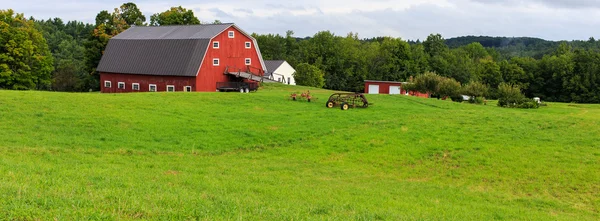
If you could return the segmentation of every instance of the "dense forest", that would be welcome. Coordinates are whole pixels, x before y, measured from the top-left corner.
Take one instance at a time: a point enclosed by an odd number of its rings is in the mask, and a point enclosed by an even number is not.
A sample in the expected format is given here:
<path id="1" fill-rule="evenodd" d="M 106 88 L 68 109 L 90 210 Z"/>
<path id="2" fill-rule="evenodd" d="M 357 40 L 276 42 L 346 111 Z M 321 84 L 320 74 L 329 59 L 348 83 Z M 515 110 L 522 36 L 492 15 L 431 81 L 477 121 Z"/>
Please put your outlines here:
<path id="1" fill-rule="evenodd" d="M 389 37 L 362 39 L 355 33 L 340 36 L 326 30 L 305 38 L 296 38 L 293 31 L 288 31 L 285 36 L 274 34 L 252 34 L 257 40 L 264 59 L 269 60 L 286 60 L 297 69 L 296 79 L 299 84 L 337 90 L 361 92 L 364 88 L 363 80 L 410 81 L 415 77 L 431 72 L 464 85 L 474 82 L 482 83 L 491 88 L 488 97 L 496 97 L 498 86 L 504 83 L 517 85 L 527 97 L 539 97 L 548 101 L 591 103 L 600 103 L 600 44 L 593 37 L 586 41 L 554 42 L 536 38 L 529 38 L 470 36 L 446 39 L 439 34 L 432 34 L 423 41 L 412 41 Z M 99 87 L 99 77 L 95 70 L 109 39 L 134 25 L 183 25 L 207 23 L 196 18 L 192 11 L 181 7 L 173 7 L 163 12 L 151 15 L 148 22 L 135 3 L 126 3 L 111 11 L 102 10 L 96 15 L 95 24 L 88 24 L 78 21 L 64 21 L 59 18 L 40 20 L 7 10 L 0 10 L 0 88 L 23 90 L 29 89 L 78 92 L 87 91 L 97 91 Z"/>

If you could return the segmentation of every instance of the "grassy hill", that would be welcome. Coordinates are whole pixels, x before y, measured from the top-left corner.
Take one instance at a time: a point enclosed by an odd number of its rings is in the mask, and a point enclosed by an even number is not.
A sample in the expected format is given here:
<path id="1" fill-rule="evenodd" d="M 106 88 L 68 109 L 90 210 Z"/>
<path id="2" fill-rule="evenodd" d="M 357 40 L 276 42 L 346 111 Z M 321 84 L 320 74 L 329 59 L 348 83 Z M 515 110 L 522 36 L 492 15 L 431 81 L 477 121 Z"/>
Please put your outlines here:
<path id="1" fill-rule="evenodd" d="M 0 219 L 40 219 L 45 220 L 122 219 L 287 220 L 295 219 L 382 220 L 486 220 L 494 219 L 559 220 L 597 220 L 600 214 L 600 105 L 554 104 L 536 110 L 503 109 L 492 105 L 481 106 L 402 96 L 376 95 L 367 97 L 374 105 L 366 109 L 327 109 L 324 104 L 331 91 L 311 90 L 319 100 L 313 103 L 288 101 L 289 92 L 307 89 L 278 85 L 268 85 L 256 93 L 193 93 L 81 94 L 23 91 L 0 91 Z"/>

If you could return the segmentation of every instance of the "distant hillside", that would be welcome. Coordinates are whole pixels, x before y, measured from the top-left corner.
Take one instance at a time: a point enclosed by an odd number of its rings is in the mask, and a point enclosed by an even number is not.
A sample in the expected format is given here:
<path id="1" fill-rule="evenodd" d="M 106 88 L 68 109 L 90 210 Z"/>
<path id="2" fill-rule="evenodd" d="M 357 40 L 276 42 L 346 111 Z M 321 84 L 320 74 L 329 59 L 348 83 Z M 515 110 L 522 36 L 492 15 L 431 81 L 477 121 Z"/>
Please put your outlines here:
<path id="1" fill-rule="evenodd" d="M 494 48 L 505 57 L 513 57 L 517 56 L 524 57 L 532 57 L 539 59 L 545 55 L 551 53 L 562 41 L 551 41 L 538 38 L 526 37 L 501 37 L 479 36 L 465 36 L 461 37 L 457 37 L 444 40 L 450 48 L 456 48 L 477 42 L 488 48 Z M 577 40 L 566 42 L 573 48 L 600 49 L 599 43 L 594 38 L 590 38 L 588 41 Z"/>
<path id="2" fill-rule="evenodd" d="M 470 43 L 477 42 L 481 43 L 485 47 L 494 47 L 498 48 L 514 46 L 523 46 L 527 47 L 539 45 L 552 45 L 556 44 L 556 42 L 544 40 L 544 39 L 528 37 L 501 37 L 479 36 L 461 36 L 463 37 L 458 37 L 447 39 L 446 43 L 449 47 L 454 48 L 470 44 Z"/>
<path id="3" fill-rule="evenodd" d="M 451 48 L 456 48 L 476 42 L 478 42 L 485 47 L 494 48 L 501 54 L 506 57 L 523 56 L 528 56 L 540 59 L 543 55 L 548 53 L 561 42 L 550 41 L 538 38 L 526 37 L 500 37 L 478 36 L 464 36 L 462 37 L 451 38 L 446 40 L 446 44 Z"/>

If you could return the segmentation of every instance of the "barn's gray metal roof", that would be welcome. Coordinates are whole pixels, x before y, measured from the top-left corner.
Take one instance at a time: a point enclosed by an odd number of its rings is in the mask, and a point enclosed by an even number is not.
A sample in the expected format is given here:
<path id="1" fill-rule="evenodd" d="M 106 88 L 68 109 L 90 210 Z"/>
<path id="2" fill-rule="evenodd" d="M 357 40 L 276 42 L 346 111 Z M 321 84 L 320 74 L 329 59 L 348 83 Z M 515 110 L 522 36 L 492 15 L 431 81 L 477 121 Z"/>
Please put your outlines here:
<path id="1" fill-rule="evenodd" d="M 212 38 L 233 25 L 234 24 L 220 24 L 216 25 L 165 26 L 151 27 L 144 27 L 134 26 L 114 37 L 110 39 L 97 69 L 100 72 L 153 75 L 182 76 L 196 76 L 208 47 Z"/>
<path id="2" fill-rule="evenodd" d="M 269 76 L 286 61 L 282 60 L 265 60 L 264 63 L 265 63 L 266 73 L 266 74 L 264 75 Z"/>
<path id="3" fill-rule="evenodd" d="M 202 25 L 169 26 L 151 26 L 147 27 L 143 26 L 136 26 L 132 27 L 112 38 L 113 39 L 142 40 L 169 39 L 211 39 L 234 24 L 229 23 L 228 24 Z"/>

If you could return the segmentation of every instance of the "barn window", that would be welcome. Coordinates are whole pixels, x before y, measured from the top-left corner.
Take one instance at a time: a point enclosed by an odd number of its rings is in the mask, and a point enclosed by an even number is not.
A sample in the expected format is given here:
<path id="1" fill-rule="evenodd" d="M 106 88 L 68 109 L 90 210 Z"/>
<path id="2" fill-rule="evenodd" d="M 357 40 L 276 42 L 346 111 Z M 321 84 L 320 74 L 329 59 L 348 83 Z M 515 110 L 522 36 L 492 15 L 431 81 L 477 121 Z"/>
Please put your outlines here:
<path id="1" fill-rule="evenodd" d="M 139 85 L 139 83 L 132 83 L 132 90 L 140 90 Z"/>
<path id="2" fill-rule="evenodd" d="M 219 66 L 219 60 L 220 59 L 217 58 L 213 59 L 213 66 Z"/>
<path id="3" fill-rule="evenodd" d="M 246 49 L 250 49 L 251 47 L 251 42 L 245 42 L 245 47 Z"/>
<path id="4" fill-rule="evenodd" d="M 218 41 L 214 41 L 216 42 L 213 42 L 213 48 L 215 49 L 219 49 L 220 46 Z"/>
<path id="5" fill-rule="evenodd" d="M 191 92 L 192 91 L 192 87 L 190 86 L 185 86 L 184 89 L 185 92 Z"/>
<path id="6" fill-rule="evenodd" d="M 235 32 L 233 31 L 229 31 L 228 34 L 229 39 L 230 38 L 234 38 L 235 34 Z"/>
<path id="7" fill-rule="evenodd" d="M 107 88 L 111 88 L 111 81 L 105 81 L 104 83 L 104 87 Z"/>
<path id="8" fill-rule="evenodd" d="M 157 91 L 157 87 L 156 84 L 149 84 L 149 91 L 152 92 L 156 92 Z"/>
<path id="9" fill-rule="evenodd" d="M 175 90 L 175 86 L 173 85 L 167 85 L 167 92 L 174 92 Z"/>
<path id="10" fill-rule="evenodd" d="M 251 65 L 251 59 L 250 58 L 246 58 L 245 60 L 245 64 L 247 65 Z"/>
<path id="11" fill-rule="evenodd" d="M 121 89 L 125 89 L 125 83 L 123 82 L 118 82 L 118 88 Z"/>

